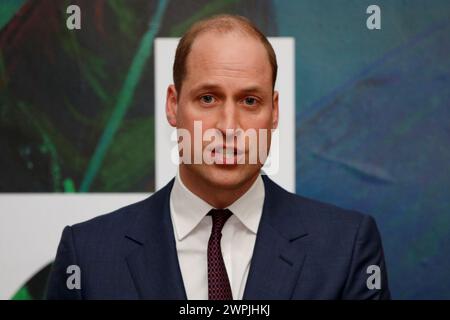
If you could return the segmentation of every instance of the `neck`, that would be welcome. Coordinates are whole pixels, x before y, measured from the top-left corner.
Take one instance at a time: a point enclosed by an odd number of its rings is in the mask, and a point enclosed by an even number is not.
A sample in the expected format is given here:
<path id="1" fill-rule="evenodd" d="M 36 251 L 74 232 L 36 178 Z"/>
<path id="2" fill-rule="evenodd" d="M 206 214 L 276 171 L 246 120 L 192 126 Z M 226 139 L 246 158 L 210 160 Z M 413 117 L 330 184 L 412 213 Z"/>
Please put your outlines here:
<path id="1" fill-rule="evenodd" d="M 260 173 L 258 170 L 256 174 L 246 181 L 238 185 L 234 188 L 223 188 L 217 185 L 214 185 L 187 169 L 184 165 L 180 165 L 179 168 L 180 178 L 183 184 L 193 193 L 215 208 L 219 209 L 228 207 L 248 191 L 258 177 Z M 212 193 L 211 190 L 215 190 Z"/>

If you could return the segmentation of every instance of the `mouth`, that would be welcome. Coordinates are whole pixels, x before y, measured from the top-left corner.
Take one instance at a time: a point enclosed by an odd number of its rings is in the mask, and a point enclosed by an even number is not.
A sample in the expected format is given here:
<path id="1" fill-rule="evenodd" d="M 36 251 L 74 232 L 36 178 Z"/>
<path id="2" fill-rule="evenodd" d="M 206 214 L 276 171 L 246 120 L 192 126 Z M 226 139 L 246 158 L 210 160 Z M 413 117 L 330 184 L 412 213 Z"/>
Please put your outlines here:
<path id="1" fill-rule="evenodd" d="M 218 147 L 213 149 L 211 153 L 212 156 L 215 160 L 215 164 L 219 164 L 232 165 L 238 164 L 238 160 L 244 155 L 243 151 L 235 147 L 231 147 L 221 146 L 223 147 Z"/>

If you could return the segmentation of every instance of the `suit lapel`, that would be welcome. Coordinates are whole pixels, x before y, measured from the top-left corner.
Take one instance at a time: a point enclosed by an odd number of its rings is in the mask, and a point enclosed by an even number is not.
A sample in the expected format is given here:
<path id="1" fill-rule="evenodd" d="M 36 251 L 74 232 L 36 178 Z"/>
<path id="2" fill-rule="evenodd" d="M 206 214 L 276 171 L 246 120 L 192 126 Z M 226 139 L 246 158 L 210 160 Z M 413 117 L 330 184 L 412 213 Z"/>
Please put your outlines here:
<path id="1" fill-rule="evenodd" d="M 265 197 L 263 210 L 248 277 L 243 299 L 249 300 L 270 299 L 290 299 L 299 278 L 306 255 L 307 247 L 307 233 L 300 220 L 299 208 L 291 207 L 294 205 L 290 194 L 278 186 L 265 176 L 263 176 L 265 187 Z"/>
<path id="2" fill-rule="evenodd" d="M 134 283 L 141 299 L 178 299 L 185 300 L 187 299 L 178 260 L 175 241 L 172 224 L 170 216 L 170 208 L 169 204 L 170 194 L 173 184 L 173 179 L 170 183 L 147 200 L 148 204 L 145 208 L 145 212 L 141 212 L 138 216 L 135 222 L 126 235 L 126 239 L 129 243 L 131 253 L 126 258 L 126 260 Z"/>

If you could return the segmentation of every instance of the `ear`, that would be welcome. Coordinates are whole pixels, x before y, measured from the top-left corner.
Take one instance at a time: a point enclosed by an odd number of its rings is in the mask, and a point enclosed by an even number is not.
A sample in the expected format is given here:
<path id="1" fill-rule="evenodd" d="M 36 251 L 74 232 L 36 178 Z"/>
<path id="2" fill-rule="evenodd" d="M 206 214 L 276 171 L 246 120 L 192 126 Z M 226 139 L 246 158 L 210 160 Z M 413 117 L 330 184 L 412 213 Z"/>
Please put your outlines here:
<path id="1" fill-rule="evenodd" d="M 176 127 L 177 123 L 176 119 L 178 103 L 177 92 L 174 85 L 173 84 L 168 87 L 167 91 L 166 102 L 166 116 L 169 123 L 172 127 Z"/>
<path id="2" fill-rule="evenodd" d="M 278 127 L 279 113 L 279 95 L 278 91 L 274 91 L 273 96 L 273 100 L 272 109 L 273 107 L 272 114 L 272 129 L 276 129 Z"/>

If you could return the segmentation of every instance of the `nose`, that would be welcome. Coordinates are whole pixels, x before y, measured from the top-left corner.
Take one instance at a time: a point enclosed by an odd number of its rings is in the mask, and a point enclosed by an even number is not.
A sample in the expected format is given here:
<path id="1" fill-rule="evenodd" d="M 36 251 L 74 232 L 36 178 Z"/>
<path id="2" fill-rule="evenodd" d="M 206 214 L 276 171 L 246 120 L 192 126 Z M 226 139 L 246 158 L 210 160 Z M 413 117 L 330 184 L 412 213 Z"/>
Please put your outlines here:
<path id="1" fill-rule="evenodd" d="M 238 112 L 237 107 L 234 102 L 229 99 L 221 106 L 220 110 L 216 128 L 217 127 L 224 135 L 226 135 L 226 131 L 227 129 L 231 129 L 235 130 L 239 128 L 239 116 Z"/>

